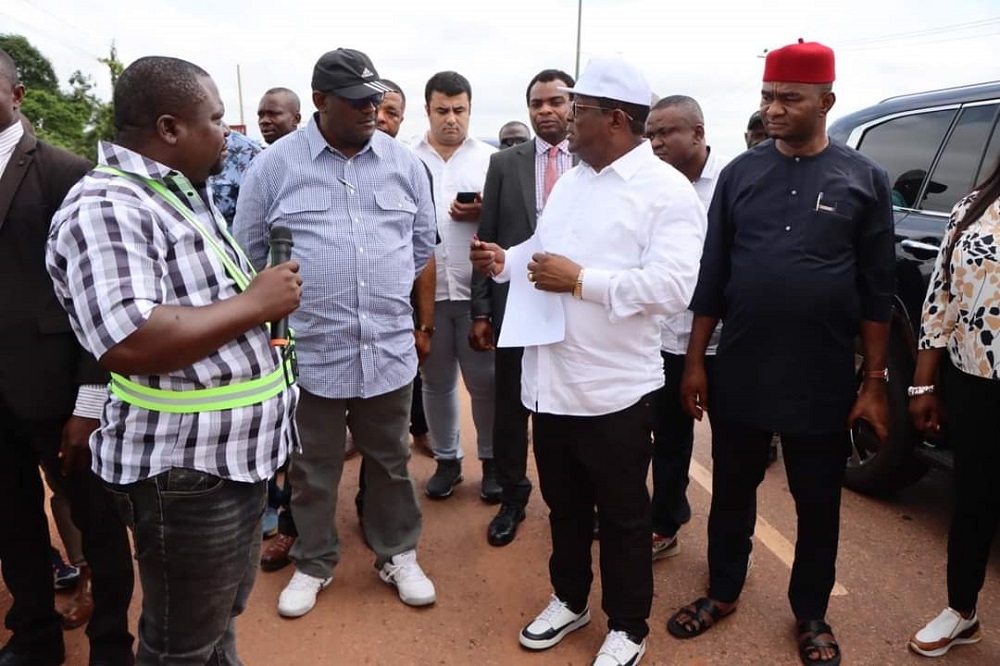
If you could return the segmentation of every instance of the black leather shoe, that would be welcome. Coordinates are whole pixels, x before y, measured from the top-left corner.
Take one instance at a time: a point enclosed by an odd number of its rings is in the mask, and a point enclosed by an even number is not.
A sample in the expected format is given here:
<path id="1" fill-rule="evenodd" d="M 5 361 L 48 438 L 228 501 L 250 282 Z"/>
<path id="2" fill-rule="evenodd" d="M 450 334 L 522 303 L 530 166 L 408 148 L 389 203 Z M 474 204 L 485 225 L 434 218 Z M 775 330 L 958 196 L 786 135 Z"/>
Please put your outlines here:
<path id="1" fill-rule="evenodd" d="M 57 657 L 29 656 L 18 654 L 12 651 L 9 646 L 5 646 L 0 651 L 0 666 L 61 666 L 64 661 L 63 657 Z"/>
<path id="2" fill-rule="evenodd" d="M 488 544 L 498 547 L 507 545 L 514 540 L 518 526 L 525 518 L 524 508 L 510 503 L 503 503 L 498 513 L 490 523 L 488 529 Z"/>

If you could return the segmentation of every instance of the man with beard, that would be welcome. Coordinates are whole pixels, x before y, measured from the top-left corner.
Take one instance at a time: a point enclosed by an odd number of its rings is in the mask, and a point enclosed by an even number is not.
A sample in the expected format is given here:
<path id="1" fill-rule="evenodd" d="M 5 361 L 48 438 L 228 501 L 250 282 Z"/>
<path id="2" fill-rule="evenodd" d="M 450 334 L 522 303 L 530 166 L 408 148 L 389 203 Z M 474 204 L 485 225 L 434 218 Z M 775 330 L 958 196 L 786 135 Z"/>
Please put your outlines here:
<path id="1" fill-rule="evenodd" d="M 338 487 L 343 469 L 346 425 L 366 462 L 364 531 L 382 581 L 396 587 L 402 602 L 416 606 L 432 604 L 436 598 L 435 587 L 417 562 L 416 549 L 422 529 L 421 514 L 407 466 L 409 455 L 408 429 L 413 377 L 418 369 L 410 295 L 413 283 L 427 263 L 434 246 L 434 213 L 425 166 L 405 147 L 377 129 L 377 110 L 388 88 L 381 83 L 371 60 L 363 52 L 342 48 L 324 54 L 315 65 L 312 78 L 313 100 L 317 110 L 303 131 L 290 135 L 262 153 L 248 172 L 233 228 L 254 265 L 267 263 L 269 236 L 275 224 L 289 228 L 295 240 L 294 253 L 311 288 L 305 292 L 302 307 L 289 321 L 298 341 L 301 397 L 296 417 L 303 443 L 294 453 L 289 472 L 293 490 L 292 507 L 299 535 L 290 552 L 296 571 L 278 599 L 279 615 L 298 618 L 313 609 L 319 592 L 329 585 L 341 552 L 335 521 Z"/>
<path id="2" fill-rule="evenodd" d="M 500 489 L 496 482 L 492 445 L 494 417 L 494 382 L 492 352 L 476 354 L 468 345 L 470 327 L 469 312 L 472 272 L 468 259 L 468 247 L 480 218 L 483 185 L 493 147 L 468 135 L 472 103 L 472 86 L 465 77 L 455 71 L 442 71 L 432 76 L 425 85 L 425 106 L 430 128 L 413 147 L 414 152 L 428 167 L 432 174 L 440 243 L 435 250 L 437 272 L 434 337 L 429 355 L 421 370 L 426 411 L 437 467 L 425 487 L 425 494 L 432 499 L 448 499 L 463 478 L 459 420 L 460 406 L 458 384 L 460 375 L 470 396 L 472 416 L 477 438 L 477 452 L 482 466 L 481 499 L 491 504 L 499 501 Z"/>
<path id="3" fill-rule="evenodd" d="M 290 370 L 270 344 L 267 322 L 283 318 L 298 306 L 302 286 L 294 261 L 255 274 L 212 204 L 205 182 L 221 168 L 227 129 L 216 84 L 202 68 L 180 59 L 154 56 L 138 59 L 123 71 L 114 89 L 116 141 L 99 145 L 99 165 L 73 188 L 53 220 L 47 252 L 47 268 L 79 340 L 111 374 L 111 395 L 91 443 L 94 470 L 102 477 L 134 532 L 142 594 L 137 663 L 141 665 L 191 663 L 238 663 L 234 622 L 247 603 L 255 576 L 267 480 L 283 462 L 294 443 L 295 392 Z"/>
<path id="4" fill-rule="evenodd" d="M 559 88 L 570 88 L 576 83 L 568 73 L 547 68 L 534 76 L 528 84 L 526 95 L 529 117 L 536 134 L 535 139 L 491 156 L 483 193 L 483 208 L 477 236 L 481 240 L 509 248 L 525 241 L 532 235 L 549 194 L 560 176 L 574 165 L 568 148 L 567 133 L 570 108 L 569 95 Z M 521 370 L 523 347 L 508 347 L 495 349 L 496 415 L 493 434 L 496 477 L 501 489 L 501 507 L 489 525 L 486 538 L 491 545 L 503 546 L 512 542 L 522 521 L 532 485 L 527 476 L 529 410 L 521 403 Z M 480 273 L 474 273 L 472 285 L 470 344 L 478 351 L 494 350 L 499 335 L 510 285 L 497 283 Z"/>

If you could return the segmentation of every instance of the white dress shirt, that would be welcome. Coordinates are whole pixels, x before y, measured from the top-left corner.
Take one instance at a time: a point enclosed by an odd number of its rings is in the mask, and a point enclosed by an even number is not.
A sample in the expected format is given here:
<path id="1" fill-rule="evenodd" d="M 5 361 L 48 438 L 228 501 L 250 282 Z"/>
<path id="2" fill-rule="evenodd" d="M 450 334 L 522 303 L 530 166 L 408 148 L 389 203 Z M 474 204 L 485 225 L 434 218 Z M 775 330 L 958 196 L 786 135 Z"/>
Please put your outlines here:
<path id="1" fill-rule="evenodd" d="M 469 247 L 478 227 L 478 222 L 462 222 L 453 220 L 449 213 L 450 205 L 458 192 L 482 192 L 491 155 L 497 150 L 483 141 L 468 137 L 449 159 L 444 160 L 431 145 L 425 136 L 412 147 L 417 156 L 425 162 L 433 177 L 433 193 L 436 206 L 438 231 L 441 241 L 435 248 L 436 268 L 436 291 L 435 300 L 467 301 L 471 299 L 472 266 L 469 260 Z"/>
<path id="2" fill-rule="evenodd" d="M 665 352 L 676 355 L 685 355 L 688 347 L 694 316 L 690 309 L 678 314 L 664 318 L 662 328 L 661 348 Z M 720 172 L 731 159 L 719 156 L 709 148 L 708 157 L 701 174 L 692 184 L 706 212 L 710 206 Z M 721 335 L 721 322 L 712 333 L 706 353 L 710 355 L 715 354 Z"/>
<path id="3" fill-rule="evenodd" d="M 15 122 L 1 132 L 0 133 L 0 175 L 2 175 L 9 161 L 16 146 L 23 136 L 24 132 L 24 128 L 19 118 L 15 118 Z"/>
<path id="4" fill-rule="evenodd" d="M 564 255 L 585 268 L 581 301 L 563 293 L 566 331 L 563 342 L 524 348 L 521 401 L 532 411 L 564 415 L 595 416 L 613 413 L 628 407 L 664 384 L 660 347 L 660 317 L 686 310 L 697 281 L 707 216 L 691 184 L 677 171 L 654 156 L 648 142 L 644 142 L 599 172 L 582 163 L 558 179 L 535 231 L 543 250 Z M 507 281 L 513 271 L 526 271 L 529 259 L 524 243 L 507 250 L 504 270 L 494 279 Z M 513 293 L 507 307 L 519 307 Z"/>

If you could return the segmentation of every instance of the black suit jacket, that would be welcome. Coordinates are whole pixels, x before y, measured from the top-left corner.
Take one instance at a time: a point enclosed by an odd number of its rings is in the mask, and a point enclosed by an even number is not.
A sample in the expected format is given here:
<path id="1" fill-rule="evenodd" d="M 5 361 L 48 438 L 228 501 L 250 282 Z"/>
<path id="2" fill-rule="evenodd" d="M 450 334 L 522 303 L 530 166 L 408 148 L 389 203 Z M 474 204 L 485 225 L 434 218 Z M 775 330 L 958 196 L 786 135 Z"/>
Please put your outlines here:
<path id="1" fill-rule="evenodd" d="M 536 226 L 535 141 L 533 140 L 492 154 L 482 194 L 483 203 L 478 232 L 479 240 L 497 243 L 505 249 L 525 241 L 533 235 Z M 490 316 L 497 337 L 501 326 L 509 289 L 508 284 L 497 284 L 490 278 L 475 271 L 472 282 L 471 313 L 473 317 Z"/>
<path id="2" fill-rule="evenodd" d="M 15 417 L 30 420 L 62 419 L 71 416 L 79 384 L 105 384 L 109 378 L 92 356 L 82 350 L 71 328 L 68 316 L 57 300 L 45 264 L 45 250 L 52 217 L 70 189 L 91 168 L 87 160 L 39 141 L 27 131 L 17 145 L 0 178 L 0 398 Z"/>

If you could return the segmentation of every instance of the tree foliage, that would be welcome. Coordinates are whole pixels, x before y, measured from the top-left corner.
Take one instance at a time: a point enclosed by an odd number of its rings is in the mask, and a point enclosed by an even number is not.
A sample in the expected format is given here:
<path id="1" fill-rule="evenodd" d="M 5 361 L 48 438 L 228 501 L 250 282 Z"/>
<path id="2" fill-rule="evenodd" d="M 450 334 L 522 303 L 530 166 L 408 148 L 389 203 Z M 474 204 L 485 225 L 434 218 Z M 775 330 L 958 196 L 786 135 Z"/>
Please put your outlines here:
<path id="1" fill-rule="evenodd" d="M 78 70 L 69 77 L 67 89 L 61 89 L 50 61 L 21 35 L 0 35 L 0 47 L 11 55 L 17 65 L 19 77 L 26 88 L 26 95 L 20 112 L 32 123 L 38 138 L 96 161 L 97 141 L 110 139 L 114 136 L 112 104 L 99 98 L 94 91 L 95 83 L 91 77 Z M 112 43 L 107 57 L 97 60 L 107 68 L 113 88 L 124 68 L 118 57 L 116 45 Z"/>
<path id="2" fill-rule="evenodd" d="M 14 34 L 2 34 L 0 38 L 0 48 L 8 53 L 15 62 L 20 81 L 28 89 L 58 92 L 58 80 L 50 61 L 23 36 Z"/>

